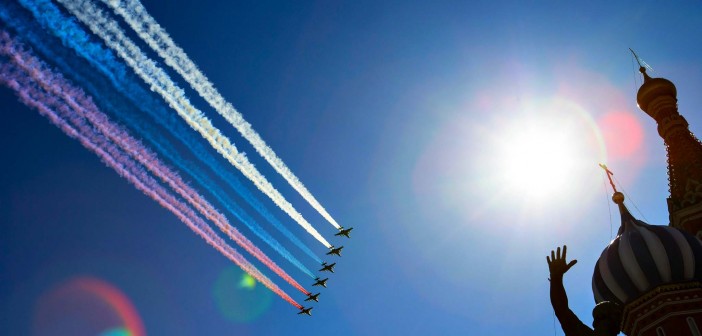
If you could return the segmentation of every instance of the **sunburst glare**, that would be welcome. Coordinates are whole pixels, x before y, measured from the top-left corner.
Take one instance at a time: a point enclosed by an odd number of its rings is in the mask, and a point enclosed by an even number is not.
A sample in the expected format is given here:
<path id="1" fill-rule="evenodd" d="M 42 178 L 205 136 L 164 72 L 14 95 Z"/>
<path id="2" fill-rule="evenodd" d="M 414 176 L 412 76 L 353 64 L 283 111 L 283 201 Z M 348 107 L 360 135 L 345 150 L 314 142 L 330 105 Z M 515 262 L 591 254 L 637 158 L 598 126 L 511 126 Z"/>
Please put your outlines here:
<path id="1" fill-rule="evenodd" d="M 516 193 L 541 199 L 557 192 L 568 185 L 568 171 L 572 171 L 575 167 L 577 153 L 574 148 L 578 145 L 575 139 L 568 136 L 565 131 L 549 126 L 541 121 L 532 121 L 530 125 L 509 134 L 507 139 L 501 145 L 497 155 L 502 160 L 500 172 L 504 181 Z"/>
<path id="2" fill-rule="evenodd" d="M 559 199 L 570 193 L 581 193 L 580 183 L 598 162 L 604 160 L 604 149 L 599 131 L 592 119 L 577 105 L 562 99 L 556 99 L 532 106 L 505 125 L 498 127 L 492 144 L 493 148 L 492 170 L 496 181 L 510 198 L 525 200 L 531 204 L 541 204 L 545 201 Z"/>

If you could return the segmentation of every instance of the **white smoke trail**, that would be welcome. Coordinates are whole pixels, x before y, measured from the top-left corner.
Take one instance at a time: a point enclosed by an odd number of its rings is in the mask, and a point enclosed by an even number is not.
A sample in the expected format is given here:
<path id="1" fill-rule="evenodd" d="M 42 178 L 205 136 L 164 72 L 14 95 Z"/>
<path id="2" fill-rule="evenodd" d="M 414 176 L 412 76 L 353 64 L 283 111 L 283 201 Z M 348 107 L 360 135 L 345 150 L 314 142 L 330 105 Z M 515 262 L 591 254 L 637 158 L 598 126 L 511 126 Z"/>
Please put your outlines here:
<path id="1" fill-rule="evenodd" d="M 57 0 L 65 7 L 95 34 L 104 40 L 107 46 L 114 50 L 150 87 L 164 98 L 192 128 L 199 132 L 217 151 L 248 178 L 277 205 L 309 233 L 327 247 L 331 246 L 293 207 L 248 160 L 243 153 L 239 153 L 231 141 L 218 130 L 202 112 L 195 108 L 185 96 L 184 92 L 171 80 L 169 76 L 141 51 L 124 33 L 115 21 L 108 17 L 90 1 L 82 0 Z"/>
<path id="2" fill-rule="evenodd" d="M 148 13 L 138 0 L 101 0 L 121 16 L 142 39 L 163 58 L 166 63 L 180 74 L 213 108 L 236 128 L 244 138 L 248 140 L 258 153 L 315 209 L 336 228 L 341 227 L 292 172 L 234 107 L 222 97 L 213 85 L 181 48 L 176 45 L 169 35 Z"/>

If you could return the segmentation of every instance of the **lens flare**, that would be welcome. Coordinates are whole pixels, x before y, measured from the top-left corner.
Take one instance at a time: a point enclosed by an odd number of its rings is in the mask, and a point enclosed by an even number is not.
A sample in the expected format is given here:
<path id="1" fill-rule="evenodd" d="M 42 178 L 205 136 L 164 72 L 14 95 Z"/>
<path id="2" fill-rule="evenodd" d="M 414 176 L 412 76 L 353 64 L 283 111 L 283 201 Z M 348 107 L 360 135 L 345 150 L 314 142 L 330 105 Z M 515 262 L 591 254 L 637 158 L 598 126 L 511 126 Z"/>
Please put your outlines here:
<path id="1" fill-rule="evenodd" d="M 598 124 L 602 131 L 608 150 L 608 159 L 615 162 L 623 162 L 634 167 L 627 167 L 626 171 L 632 171 L 636 172 L 641 165 L 646 161 L 646 154 L 643 147 L 644 135 L 643 128 L 638 118 L 632 112 L 624 111 L 611 111 L 598 118 Z"/>
<path id="2" fill-rule="evenodd" d="M 100 334 L 100 336 L 133 336 L 131 332 L 127 329 L 123 328 L 114 328 L 116 329 L 111 329 Z"/>
<path id="3" fill-rule="evenodd" d="M 255 279 L 238 268 L 234 267 L 228 267 L 221 272 L 214 286 L 213 293 L 213 297 L 220 314 L 228 320 L 237 323 L 244 323 L 256 320 L 264 314 L 270 307 L 272 300 L 272 293 L 263 286 L 258 286 Z"/>
<path id="4" fill-rule="evenodd" d="M 244 274 L 241 279 L 239 283 L 239 288 L 252 290 L 255 289 L 256 282 L 254 278 L 248 274 Z"/>
<path id="5" fill-rule="evenodd" d="M 62 335 L 145 336 L 145 330 L 138 313 L 130 301 L 119 289 L 100 279 L 89 277 L 78 277 L 59 285 L 40 297 L 36 305 L 33 321 L 33 335 Z"/>

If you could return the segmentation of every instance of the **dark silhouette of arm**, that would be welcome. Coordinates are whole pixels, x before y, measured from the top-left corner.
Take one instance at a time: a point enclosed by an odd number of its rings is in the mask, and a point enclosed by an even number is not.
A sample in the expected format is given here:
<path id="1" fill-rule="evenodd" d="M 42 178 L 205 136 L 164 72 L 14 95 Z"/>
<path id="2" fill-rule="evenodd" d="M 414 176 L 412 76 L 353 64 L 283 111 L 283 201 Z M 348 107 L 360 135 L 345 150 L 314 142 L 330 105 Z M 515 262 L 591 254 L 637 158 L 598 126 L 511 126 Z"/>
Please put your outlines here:
<path id="1" fill-rule="evenodd" d="M 567 264 L 565 263 L 567 246 L 563 246 L 563 254 L 561 257 L 560 246 L 555 253 L 551 251 L 551 259 L 547 258 L 550 274 L 550 298 L 555 314 L 559 321 L 566 336 L 579 336 L 594 335 L 594 331 L 581 322 L 579 318 L 575 315 L 569 307 L 566 292 L 563 283 L 563 276 L 578 260 L 574 260 Z"/>

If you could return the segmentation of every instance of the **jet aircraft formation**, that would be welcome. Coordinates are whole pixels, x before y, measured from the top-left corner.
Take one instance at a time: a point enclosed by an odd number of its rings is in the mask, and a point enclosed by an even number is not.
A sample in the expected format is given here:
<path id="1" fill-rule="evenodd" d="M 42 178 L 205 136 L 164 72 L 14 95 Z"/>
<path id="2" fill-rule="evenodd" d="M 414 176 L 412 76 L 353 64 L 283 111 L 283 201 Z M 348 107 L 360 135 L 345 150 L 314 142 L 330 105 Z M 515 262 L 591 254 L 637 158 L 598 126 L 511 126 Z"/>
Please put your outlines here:
<path id="1" fill-rule="evenodd" d="M 334 268 L 337 263 L 335 262 L 330 264 L 326 262 L 321 263 L 322 268 L 318 272 L 327 272 L 334 273 Z M 345 246 L 336 247 L 332 245 L 329 250 L 326 254 L 331 255 L 341 256 L 341 251 Z M 330 279 L 328 278 L 321 279 L 320 277 L 316 277 L 314 282 L 311 286 L 319 286 L 327 288 L 327 281 Z M 349 234 L 353 228 L 351 227 L 347 229 L 340 227 L 339 232 L 334 235 L 337 236 L 344 236 L 350 238 Z M 308 297 L 303 301 L 312 301 L 319 302 L 318 298 L 321 293 L 314 294 L 308 293 Z M 312 307 L 307 308 L 303 306 L 298 313 L 299 316 L 305 314 L 311 316 L 311 310 L 314 308 Z"/>

